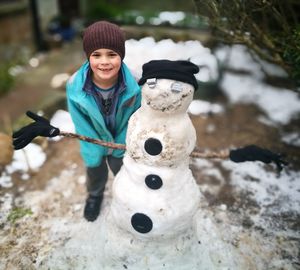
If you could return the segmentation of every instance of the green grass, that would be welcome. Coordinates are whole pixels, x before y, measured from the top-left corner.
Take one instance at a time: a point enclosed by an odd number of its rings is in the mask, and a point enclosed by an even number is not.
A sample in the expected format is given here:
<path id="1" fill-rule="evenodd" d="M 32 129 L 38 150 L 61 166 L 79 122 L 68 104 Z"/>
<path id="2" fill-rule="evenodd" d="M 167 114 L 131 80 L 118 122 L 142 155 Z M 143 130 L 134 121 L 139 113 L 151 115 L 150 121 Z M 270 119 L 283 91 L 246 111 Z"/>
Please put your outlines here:
<path id="1" fill-rule="evenodd" d="M 27 215 L 32 215 L 33 213 L 30 208 L 26 208 L 16 207 L 18 208 L 14 208 L 10 213 L 7 219 L 11 224 L 15 224 L 17 221 L 18 220 L 22 218 Z"/>

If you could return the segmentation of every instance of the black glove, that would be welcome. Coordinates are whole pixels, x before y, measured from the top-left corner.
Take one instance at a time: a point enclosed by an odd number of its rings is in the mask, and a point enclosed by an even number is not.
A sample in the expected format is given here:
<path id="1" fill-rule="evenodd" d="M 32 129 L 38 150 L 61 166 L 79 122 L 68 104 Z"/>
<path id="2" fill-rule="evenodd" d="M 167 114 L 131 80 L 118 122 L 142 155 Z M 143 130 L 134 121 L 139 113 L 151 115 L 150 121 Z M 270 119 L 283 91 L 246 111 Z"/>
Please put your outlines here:
<path id="1" fill-rule="evenodd" d="M 277 154 L 270 151 L 266 149 L 264 149 L 254 145 L 250 145 L 245 147 L 234 150 L 231 150 L 229 156 L 230 160 L 237 163 L 241 162 L 250 161 L 261 161 L 267 164 L 274 162 L 277 166 L 278 171 L 282 170 L 283 166 L 288 164 L 285 160 L 281 159 L 284 157 L 280 154 Z"/>
<path id="2" fill-rule="evenodd" d="M 59 135 L 60 131 L 58 128 L 51 126 L 49 120 L 37 115 L 30 111 L 26 111 L 26 115 L 32 119 L 36 121 L 28 125 L 13 133 L 12 138 L 13 136 L 13 141 L 14 149 L 17 150 L 23 148 L 31 142 L 34 138 L 38 136 L 49 137 L 54 137 L 58 135 Z"/>

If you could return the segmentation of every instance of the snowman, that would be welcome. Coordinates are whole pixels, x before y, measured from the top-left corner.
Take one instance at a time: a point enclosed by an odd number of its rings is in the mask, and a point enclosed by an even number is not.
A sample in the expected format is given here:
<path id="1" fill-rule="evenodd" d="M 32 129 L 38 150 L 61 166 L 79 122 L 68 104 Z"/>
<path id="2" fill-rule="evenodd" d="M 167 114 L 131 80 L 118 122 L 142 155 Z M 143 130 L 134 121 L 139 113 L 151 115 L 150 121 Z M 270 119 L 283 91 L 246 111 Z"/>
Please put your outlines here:
<path id="1" fill-rule="evenodd" d="M 110 264 L 116 270 L 118 265 L 135 265 L 141 269 L 171 269 L 181 264 L 183 259 L 191 256 L 195 240 L 194 229 L 194 217 L 199 205 L 201 195 L 198 187 L 189 168 L 189 156 L 195 147 L 196 133 L 192 123 L 187 113 L 187 109 L 193 98 L 193 94 L 197 84 L 194 74 L 198 72 L 199 68 L 191 62 L 184 61 L 155 60 L 144 64 L 142 77 L 139 82 L 142 87 L 142 105 L 132 116 L 129 121 L 126 140 L 127 150 L 124 157 L 124 165 L 113 182 L 111 207 L 106 219 L 106 230 L 105 253 L 108 258 L 106 265 Z M 185 261 L 185 267 L 176 269 L 188 269 L 189 265 Z"/>

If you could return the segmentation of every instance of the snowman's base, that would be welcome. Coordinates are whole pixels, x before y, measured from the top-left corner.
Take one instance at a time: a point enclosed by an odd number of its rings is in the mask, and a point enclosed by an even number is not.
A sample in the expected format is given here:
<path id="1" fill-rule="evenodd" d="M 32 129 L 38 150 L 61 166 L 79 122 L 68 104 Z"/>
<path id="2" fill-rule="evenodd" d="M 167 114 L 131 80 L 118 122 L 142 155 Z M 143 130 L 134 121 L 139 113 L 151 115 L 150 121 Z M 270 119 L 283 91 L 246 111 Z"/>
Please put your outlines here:
<path id="1" fill-rule="evenodd" d="M 109 211 L 103 220 L 102 227 L 103 246 L 104 250 L 103 255 L 102 268 L 108 270 L 110 269 L 119 270 L 129 269 L 134 270 L 144 269 L 155 270 L 191 270 L 246 269 L 244 260 L 234 247 L 227 241 L 225 241 L 224 231 L 217 226 L 211 212 L 202 208 L 196 213 L 194 221 L 189 228 L 185 231 L 172 237 L 155 237 L 151 238 L 143 236 L 139 237 L 118 227 L 114 221 L 113 217 Z"/>
<path id="2" fill-rule="evenodd" d="M 80 270 L 88 269 L 89 270 L 162 270 L 218 270 L 229 269 L 233 270 L 248 269 L 252 269 L 251 265 L 245 261 L 245 255 L 229 243 L 233 233 L 229 228 L 220 228 L 216 222 L 212 214 L 204 209 L 200 209 L 195 216 L 195 226 L 180 235 L 177 234 L 174 238 L 160 239 L 138 239 L 130 233 L 120 230 L 111 219 L 110 211 L 105 211 L 101 212 L 101 216 L 93 223 L 84 221 L 75 225 L 75 231 L 71 235 L 71 239 L 67 240 L 63 246 L 58 246 L 37 263 L 37 269 L 44 270 L 50 269 L 63 270 L 67 269 Z"/>
<path id="3" fill-rule="evenodd" d="M 103 234 L 105 238 L 104 253 L 105 260 L 103 265 L 105 269 L 158 269 L 180 269 L 184 270 L 199 269 L 197 261 L 198 261 L 197 246 L 199 245 L 193 229 L 191 228 L 179 235 L 175 235 L 171 238 L 164 238 L 163 236 L 159 238 L 143 238 L 142 235 L 139 239 L 134 235 L 119 228 L 113 221 L 112 216 L 108 214 L 105 221 Z"/>

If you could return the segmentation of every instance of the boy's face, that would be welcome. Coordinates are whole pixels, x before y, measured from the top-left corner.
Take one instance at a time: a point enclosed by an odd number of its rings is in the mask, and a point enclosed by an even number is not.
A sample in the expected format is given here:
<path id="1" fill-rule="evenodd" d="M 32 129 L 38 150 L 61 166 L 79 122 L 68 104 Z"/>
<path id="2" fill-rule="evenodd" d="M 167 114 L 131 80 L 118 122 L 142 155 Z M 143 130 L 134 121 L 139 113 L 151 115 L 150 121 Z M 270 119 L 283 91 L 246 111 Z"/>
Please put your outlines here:
<path id="1" fill-rule="evenodd" d="M 91 54 L 89 58 L 90 66 L 93 72 L 93 79 L 94 83 L 95 83 L 101 87 L 108 88 L 112 86 L 117 82 L 118 76 L 122 61 L 120 56 L 114 51 L 109 49 L 98 49 Z"/>

